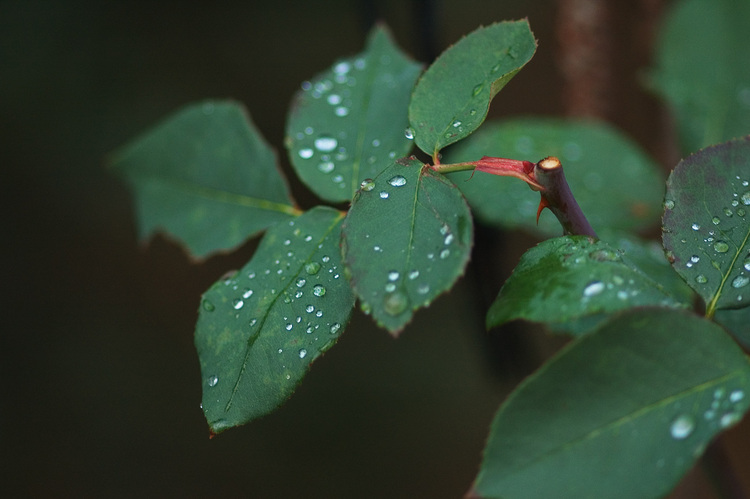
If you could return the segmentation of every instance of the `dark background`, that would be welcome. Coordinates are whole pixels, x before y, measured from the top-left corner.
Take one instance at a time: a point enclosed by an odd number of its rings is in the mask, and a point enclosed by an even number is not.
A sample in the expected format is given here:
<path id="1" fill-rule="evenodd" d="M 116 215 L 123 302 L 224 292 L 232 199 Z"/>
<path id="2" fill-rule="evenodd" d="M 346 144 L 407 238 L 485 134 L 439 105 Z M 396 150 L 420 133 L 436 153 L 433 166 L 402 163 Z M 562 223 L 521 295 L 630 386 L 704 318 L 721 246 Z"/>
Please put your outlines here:
<path id="1" fill-rule="evenodd" d="M 286 107 L 300 83 L 329 66 L 336 58 L 362 51 L 367 30 L 377 19 L 386 22 L 404 51 L 425 62 L 479 25 L 527 16 L 540 45 L 536 56 L 494 101 L 492 115 L 573 114 L 558 56 L 565 47 L 558 2 L 551 1 L 253 1 L 200 4 L 181 2 L 0 1 L 0 172 L 2 176 L 2 332 L 0 336 L 0 492 L 7 497 L 87 497 L 442 498 L 461 497 L 474 479 L 492 415 L 514 384 L 543 361 L 557 344 L 532 331 L 483 331 L 484 313 L 519 254 L 533 242 L 529 237 L 478 227 L 475 261 L 454 290 L 420 313 L 397 341 L 357 312 L 336 348 L 317 362 L 295 395 L 278 412 L 210 441 L 200 408 L 199 364 L 191 342 L 200 294 L 226 271 L 247 262 L 257 242 L 250 242 L 235 252 L 195 265 L 177 245 L 160 236 L 144 247 L 136 240 L 132 200 L 124 185 L 105 169 L 105 155 L 181 105 L 210 96 L 242 100 L 267 139 L 280 151 L 284 170 L 290 172 L 282 147 Z M 651 37 L 664 1 L 613 1 L 609 40 L 617 57 L 604 114 L 663 163 L 666 171 L 674 162 L 674 147 L 664 110 L 640 85 L 640 71 L 649 66 Z M 747 465 L 748 421 L 723 436 L 735 468 Z M 699 470 L 681 486 L 674 497 L 712 497 Z M 316 201 L 296 182 L 292 191 L 304 208 Z"/>

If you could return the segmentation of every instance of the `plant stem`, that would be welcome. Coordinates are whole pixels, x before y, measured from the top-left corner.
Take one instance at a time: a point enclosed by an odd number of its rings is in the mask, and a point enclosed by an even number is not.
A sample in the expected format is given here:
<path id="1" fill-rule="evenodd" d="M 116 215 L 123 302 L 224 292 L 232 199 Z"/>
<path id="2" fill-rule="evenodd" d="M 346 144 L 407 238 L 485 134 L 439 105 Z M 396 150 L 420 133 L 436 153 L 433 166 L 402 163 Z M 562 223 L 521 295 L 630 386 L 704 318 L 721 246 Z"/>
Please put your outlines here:
<path id="1" fill-rule="evenodd" d="M 477 166 L 477 162 L 476 161 L 472 162 L 468 162 L 449 164 L 437 164 L 430 166 L 431 169 L 440 173 L 449 173 L 453 172 L 474 170 Z"/>
<path id="2" fill-rule="evenodd" d="M 536 182 L 544 188 L 541 192 L 542 200 L 538 213 L 545 207 L 550 209 L 563 227 L 564 234 L 575 235 L 586 235 L 598 238 L 575 199 L 566 180 L 561 162 L 555 157 L 549 157 L 540 161 L 535 165 L 533 174 Z"/>

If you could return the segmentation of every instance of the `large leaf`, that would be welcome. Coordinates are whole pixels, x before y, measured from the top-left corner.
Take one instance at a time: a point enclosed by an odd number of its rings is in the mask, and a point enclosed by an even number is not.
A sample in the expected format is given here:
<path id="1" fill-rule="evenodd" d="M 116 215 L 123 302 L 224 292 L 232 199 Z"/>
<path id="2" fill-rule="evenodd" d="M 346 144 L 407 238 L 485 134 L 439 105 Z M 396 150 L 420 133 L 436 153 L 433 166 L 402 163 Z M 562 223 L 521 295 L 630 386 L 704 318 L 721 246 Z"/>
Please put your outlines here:
<path id="1" fill-rule="evenodd" d="M 271 412 L 289 397 L 314 360 L 337 340 L 347 321 L 354 303 L 354 297 L 341 269 L 339 243 L 343 213 L 324 207 L 318 207 L 289 222 L 275 226 L 267 232 L 251 261 L 233 276 L 215 283 L 203 296 L 194 342 L 200 358 L 203 388 L 203 409 L 211 431 L 217 433 Z"/>
<path id="2" fill-rule="evenodd" d="M 668 178 L 663 221 L 663 242 L 674 268 L 706 302 L 708 316 L 712 316 L 716 309 L 744 307 L 750 304 L 750 213 L 750 152 L 750 136 L 701 150 L 680 162 Z"/>
<path id="3" fill-rule="evenodd" d="M 576 199 L 594 229 L 635 230 L 649 227 L 657 220 L 663 194 L 663 178 L 657 166 L 638 146 L 614 129 L 604 123 L 571 121 L 543 118 L 487 123 L 475 134 L 445 153 L 444 164 L 479 160 L 483 155 L 535 161 L 551 155 L 558 157 L 562 162 L 567 180 Z M 536 215 L 539 198 L 522 182 L 481 172 L 461 172 L 448 175 L 465 194 L 475 214 L 484 221 L 506 228 L 523 228 L 555 236 L 561 233 L 560 225 L 552 214 L 545 211 L 536 226 Z"/>
<path id="4" fill-rule="evenodd" d="M 286 143 L 293 166 L 301 179 L 321 198 L 334 202 L 350 200 L 364 178 L 374 177 L 395 159 L 407 154 L 412 145 L 403 132 L 407 122 L 406 111 L 413 86 L 421 69 L 420 65 L 411 61 L 395 46 L 388 33 L 382 28 L 376 28 L 371 34 L 364 52 L 352 58 L 340 60 L 329 69 L 304 84 L 293 100 L 288 119 Z"/>
<path id="5" fill-rule="evenodd" d="M 117 152 L 112 161 L 112 167 L 132 185 L 135 194 L 140 237 L 146 239 L 156 231 L 164 230 L 185 244 L 194 256 L 203 257 L 215 251 L 231 249 L 256 233 L 277 222 L 298 214 L 277 164 L 275 154 L 256 129 L 241 105 L 230 101 L 208 101 L 182 109 Z"/>
<path id="6" fill-rule="evenodd" d="M 415 89 L 409 107 L 409 120 L 416 144 L 423 151 L 435 157 L 439 150 L 466 137 L 475 131 L 485 119 L 492 99 L 531 58 L 536 50 L 536 42 L 526 20 L 512 22 L 501 22 L 477 29 L 443 52 L 421 77 Z"/>
<path id="7" fill-rule="evenodd" d="M 622 257 L 619 252 L 605 243 L 583 236 L 566 236 L 545 241 L 527 251 L 500 291 L 487 316 L 487 326 L 491 327 L 516 319 L 553 324 L 584 319 L 600 319 L 605 315 L 622 309 L 647 305 L 682 306 L 677 300 L 666 293 L 662 287 Z"/>
<path id="8" fill-rule="evenodd" d="M 473 235 L 473 229 L 470 211 L 459 190 L 444 177 L 416 160 L 397 161 L 374 180 L 366 180 L 357 195 L 346 219 L 343 230 L 343 253 L 352 286 L 362 302 L 362 309 L 372 314 L 376 321 L 393 333 L 398 333 L 409 321 L 417 308 L 428 305 L 436 296 L 450 288 L 463 271 L 469 256 Z"/>
<path id="9" fill-rule="evenodd" d="M 675 3 L 661 32 L 656 55 L 657 67 L 653 72 L 651 84 L 671 105 L 683 147 L 686 152 L 750 133 L 750 65 L 747 61 L 747 54 L 750 49 L 750 3 L 745 0 L 690 0 Z"/>
<path id="10" fill-rule="evenodd" d="M 474 487 L 479 496 L 505 499 L 546 497 L 562 499 L 590 497 L 599 499 L 629 497 L 638 498 L 661 497 L 670 490 L 690 467 L 717 433 L 739 421 L 750 405 L 750 364 L 738 346 L 716 325 L 688 313 L 666 309 L 636 309 L 617 316 L 593 333 L 580 338 L 521 384 L 503 405 L 494 420 L 480 471 Z"/>

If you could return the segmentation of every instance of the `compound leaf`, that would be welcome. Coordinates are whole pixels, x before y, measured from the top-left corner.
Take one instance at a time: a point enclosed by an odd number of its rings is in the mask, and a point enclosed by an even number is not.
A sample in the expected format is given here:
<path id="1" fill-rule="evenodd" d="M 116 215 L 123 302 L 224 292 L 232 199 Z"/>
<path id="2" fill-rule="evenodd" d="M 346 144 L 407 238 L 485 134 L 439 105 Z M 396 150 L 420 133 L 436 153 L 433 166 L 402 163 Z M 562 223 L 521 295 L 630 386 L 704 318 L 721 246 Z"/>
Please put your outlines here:
<path id="1" fill-rule="evenodd" d="M 314 360 L 334 344 L 342 332 L 354 304 L 354 297 L 341 269 L 339 243 L 343 213 L 326 207 L 317 207 L 286 223 L 274 226 L 265 235 L 251 261 L 233 276 L 216 282 L 203 296 L 195 337 L 195 342 L 201 365 L 203 392 L 202 406 L 211 431 L 215 434 L 271 412 L 290 396 Z"/>
<path id="2" fill-rule="evenodd" d="M 449 289 L 462 273 L 468 260 L 473 238 L 473 228 L 469 209 L 459 190 L 445 178 L 417 160 L 411 159 L 394 163 L 373 180 L 365 180 L 347 216 L 343 230 L 343 255 L 353 289 L 362 302 L 362 309 L 395 335 L 408 323 L 417 308 L 428 305 L 436 296 Z"/>
<path id="3" fill-rule="evenodd" d="M 406 111 L 413 86 L 421 70 L 421 66 L 407 58 L 394 43 L 386 30 L 380 26 L 371 33 L 364 52 L 352 58 L 340 60 L 329 69 L 303 85 L 302 90 L 296 94 L 290 109 L 286 130 L 286 143 L 292 164 L 300 178 L 321 198 L 335 202 L 350 200 L 364 178 L 374 177 L 395 159 L 406 155 L 413 145 L 405 136 L 404 129 L 407 125 Z"/>
<path id="4" fill-rule="evenodd" d="M 488 123 L 478 132 L 446 152 L 443 163 L 455 163 L 479 160 L 483 155 L 525 160 L 536 162 L 547 156 L 556 156 L 561 160 L 568 183 L 584 213 L 595 230 L 605 229 L 629 231 L 647 228 L 657 220 L 663 194 L 663 177 L 657 165 L 634 143 L 605 123 L 572 121 L 544 118 L 530 118 Z M 539 197 L 532 194 L 524 183 L 482 172 L 460 172 L 447 175 L 464 193 L 474 212 L 482 221 L 506 228 L 522 228 L 552 236 L 561 234 L 559 222 L 545 209 L 537 227 L 536 220 Z"/>
<path id="5" fill-rule="evenodd" d="M 443 52 L 425 72 L 417 83 L 409 107 L 409 120 L 416 144 L 421 150 L 434 157 L 439 150 L 466 137 L 475 131 L 485 119 L 492 99 L 532 57 L 536 49 L 536 42 L 526 20 L 511 22 L 501 22 L 477 29 Z"/>
<path id="6" fill-rule="evenodd" d="M 663 221 L 663 243 L 674 269 L 706 301 L 707 315 L 712 316 L 716 309 L 738 308 L 750 305 L 750 213 L 750 153 L 750 136 L 707 148 L 681 161 L 668 178 Z"/>
<path id="7" fill-rule="evenodd" d="M 114 154 L 112 167 L 132 185 L 135 196 L 140 238 L 147 239 L 158 230 L 164 230 L 185 244 L 194 257 L 204 257 L 213 252 L 230 249 L 273 224 L 298 214 L 284 179 L 278 169 L 275 154 L 254 126 L 241 105 L 231 101 L 209 101 L 185 107 Z"/>
<path id="8" fill-rule="evenodd" d="M 587 323 L 592 326 L 606 314 L 627 308 L 649 305 L 657 305 L 675 307 L 682 305 L 658 284 L 622 257 L 620 253 L 604 242 L 583 236 L 566 236 L 545 241 L 527 251 L 503 286 L 487 315 L 487 327 L 497 326 L 505 322 L 517 319 L 546 323 L 559 327 L 560 323 L 590 319 Z"/>
<path id="9" fill-rule="evenodd" d="M 689 469 L 715 435 L 740 420 L 750 404 L 750 364 L 740 348 L 715 324 L 686 312 L 660 308 L 630 310 L 617 315 L 594 332 L 578 339 L 521 384 L 501 407 L 493 422 L 483 461 L 473 491 L 476 496 L 488 498 L 525 498 L 530 497 L 581 498 L 660 497 L 667 493 Z"/>

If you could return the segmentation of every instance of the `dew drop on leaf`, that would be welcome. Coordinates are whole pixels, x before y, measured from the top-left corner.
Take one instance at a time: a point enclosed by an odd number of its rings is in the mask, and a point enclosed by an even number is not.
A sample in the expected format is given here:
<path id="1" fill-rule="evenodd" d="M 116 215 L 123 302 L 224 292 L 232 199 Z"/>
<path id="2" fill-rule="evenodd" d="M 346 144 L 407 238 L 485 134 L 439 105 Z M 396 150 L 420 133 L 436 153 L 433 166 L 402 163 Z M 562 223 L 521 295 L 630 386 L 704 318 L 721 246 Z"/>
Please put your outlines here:
<path id="1" fill-rule="evenodd" d="M 331 324 L 330 329 L 330 334 L 335 334 L 340 330 L 341 326 L 341 324 L 336 322 L 336 323 Z"/>
<path id="2" fill-rule="evenodd" d="M 387 314 L 394 316 L 398 315 L 404 312 L 408 306 L 408 298 L 402 291 L 394 291 L 394 292 L 386 294 L 384 298 L 384 309 Z"/>
<path id="3" fill-rule="evenodd" d="M 725 253 L 729 250 L 729 246 L 726 242 L 722 241 L 718 241 L 714 243 L 714 250 L 720 253 Z"/>
<path id="4" fill-rule="evenodd" d="M 720 223 L 720 219 L 717 217 L 713 217 L 712 219 L 712 223 L 715 225 L 719 225 Z"/>
<path id="5" fill-rule="evenodd" d="M 404 132 L 405 137 L 409 140 L 413 140 L 414 138 L 414 130 L 411 128 L 406 128 Z"/>
<path id="6" fill-rule="evenodd" d="M 480 83 L 475 86 L 472 91 L 472 96 L 475 97 L 480 94 L 482 90 L 484 86 L 485 85 Z"/>
<path id="7" fill-rule="evenodd" d="M 385 191 L 381 191 L 379 194 L 380 198 L 383 199 L 387 199 L 389 197 L 389 193 Z"/>
<path id="8" fill-rule="evenodd" d="M 285 327 L 285 328 L 287 331 L 291 331 L 293 328 L 293 324 L 291 323 L 287 323 Z"/>
<path id="9" fill-rule="evenodd" d="M 303 148 L 298 151 L 298 155 L 303 159 L 308 159 L 312 157 L 314 153 L 314 151 L 310 148 Z"/>
<path id="10" fill-rule="evenodd" d="M 320 263 L 314 262 L 309 262 L 305 264 L 305 271 L 310 275 L 314 275 L 318 273 L 321 267 Z"/>
<path id="11" fill-rule="evenodd" d="M 703 274 L 699 274 L 699 275 L 695 277 L 695 281 L 700 284 L 704 284 L 708 282 L 708 279 Z"/>
<path id="12" fill-rule="evenodd" d="M 744 398 L 744 392 L 741 390 L 736 390 L 731 393 L 729 398 L 730 402 L 734 403 L 738 402 Z"/>
<path id="13" fill-rule="evenodd" d="M 745 275 L 741 275 L 736 277 L 735 277 L 732 282 L 732 287 L 739 289 L 745 286 L 749 283 L 750 283 L 750 277 L 744 276 Z"/>
<path id="14" fill-rule="evenodd" d="M 366 192 L 372 191 L 375 186 L 375 182 L 371 178 L 367 178 L 362 181 L 360 185 L 361 189 Z"/>
<path id="15" fill-rule="evenodd" d="M 740 199 L 744 205 L 750 205 L 750 191 L 748 191 L 743 194 Z"/>
<path id="16" fill-rule="evenodd" d="M 303 359 L 307 354 L 307 353 L 306 349 L 300 349 L 298 354 L 300 359 Z"/>
<path id="17" fill-rule="evenodd" d="M 673 200 L 666 200 L 664 203 L 664 207 L 669 210 L 674 209 L 675 204 Z"/>
<path id="18" fill-rule="evenodd" d="M 313 288 L 313 294 L 316 296 L 321 297 L 325 295 L 326 293 L 326 288 L 320 284 L 316 284 Z"/>
<path id="19" fill-rule="evenodd" d="M 687 438 L 693 431 L 695 427 L 694 419 L 688 415 L 679 415 L 672 423 L 670 427 L 670 433 L 673 438 L 679 440 Z"/>
<path id="20" fill-rule="evenodd" d="M 232 302 L 232 307 L 236 310 L 237 310 L 241 309 L 244 305 L 244 301 L 241 299 L 234 299 Z"/>
<path id="21" fill-rule="evenodd" d="M 323 173 L 328 173 L 332 172 L 335 168 L 335 164 L 333 162 L 329 161 L 323 161 L 325 162 L 321 162 L 318 166 L 318 170 L 322 172 Z"/>
<path id="22" fill-rule="evenodd" d="M 207 382 L 209 387 L 213 387 L 216 386 L 219 380 L 217 376 L 214 375 L 209 377 Z"/>
<path id="23" fill-rule="evenodd" d="M 746 268 L 744 269 L 750 271 L 750 256 L 747 256 L 743 263 L 743 267 Z"/>
<path id="24" fill-rule="evenodd" d="M 214 307 L 213 303 L 206 299 L 204 299 L 202 303 L 202 305 L 203 309 L 209 312 L 211 312 L 215 310 L 215 305 Z"/>
<path id="25" fill-rule="evenodd" d="M 388 180 L 388 184 L 395 187 L 399 187 L 404 185 L 408 182 L 407 181 L 405 177 L 400 175 L 397 175 Z"/>
<path id="26" fill-rule="evenodd" d="M 302 278 L 299 278 L 296 282 L 296 286 L 300 288 L 304 287 L 306 283 L 306 279 Z"/>
<path id="27" fill-rule="evenodd" d="M 590 297 L 595 296 L 601 293 L 605 288 L 605 284 L 600 281 L 593 281 L 586 286 L 583 291 L 583 297 Z"/>
<path id="28" fill-rule="evenodd" d="M 322 152 L 330 152 L 334 150 L 338 145 L 338 141 L 334 138 L 328 135 L 320 135 L 314 142 L 315 148 Z"/>
<path id="29" fill-rule="evenodd" d="M 400 275 L 398 271 L 393 270 L 388 273 L 388 280 L 394 282 L 392 281 L 396 281 L 399 279 Z"/>
<path id="30" fill-rule="evenodd" d="M 696 223 L 693 223 L 691 226 L 692 230 L 696 231 L 700 230 L 700 225 Z"/>

